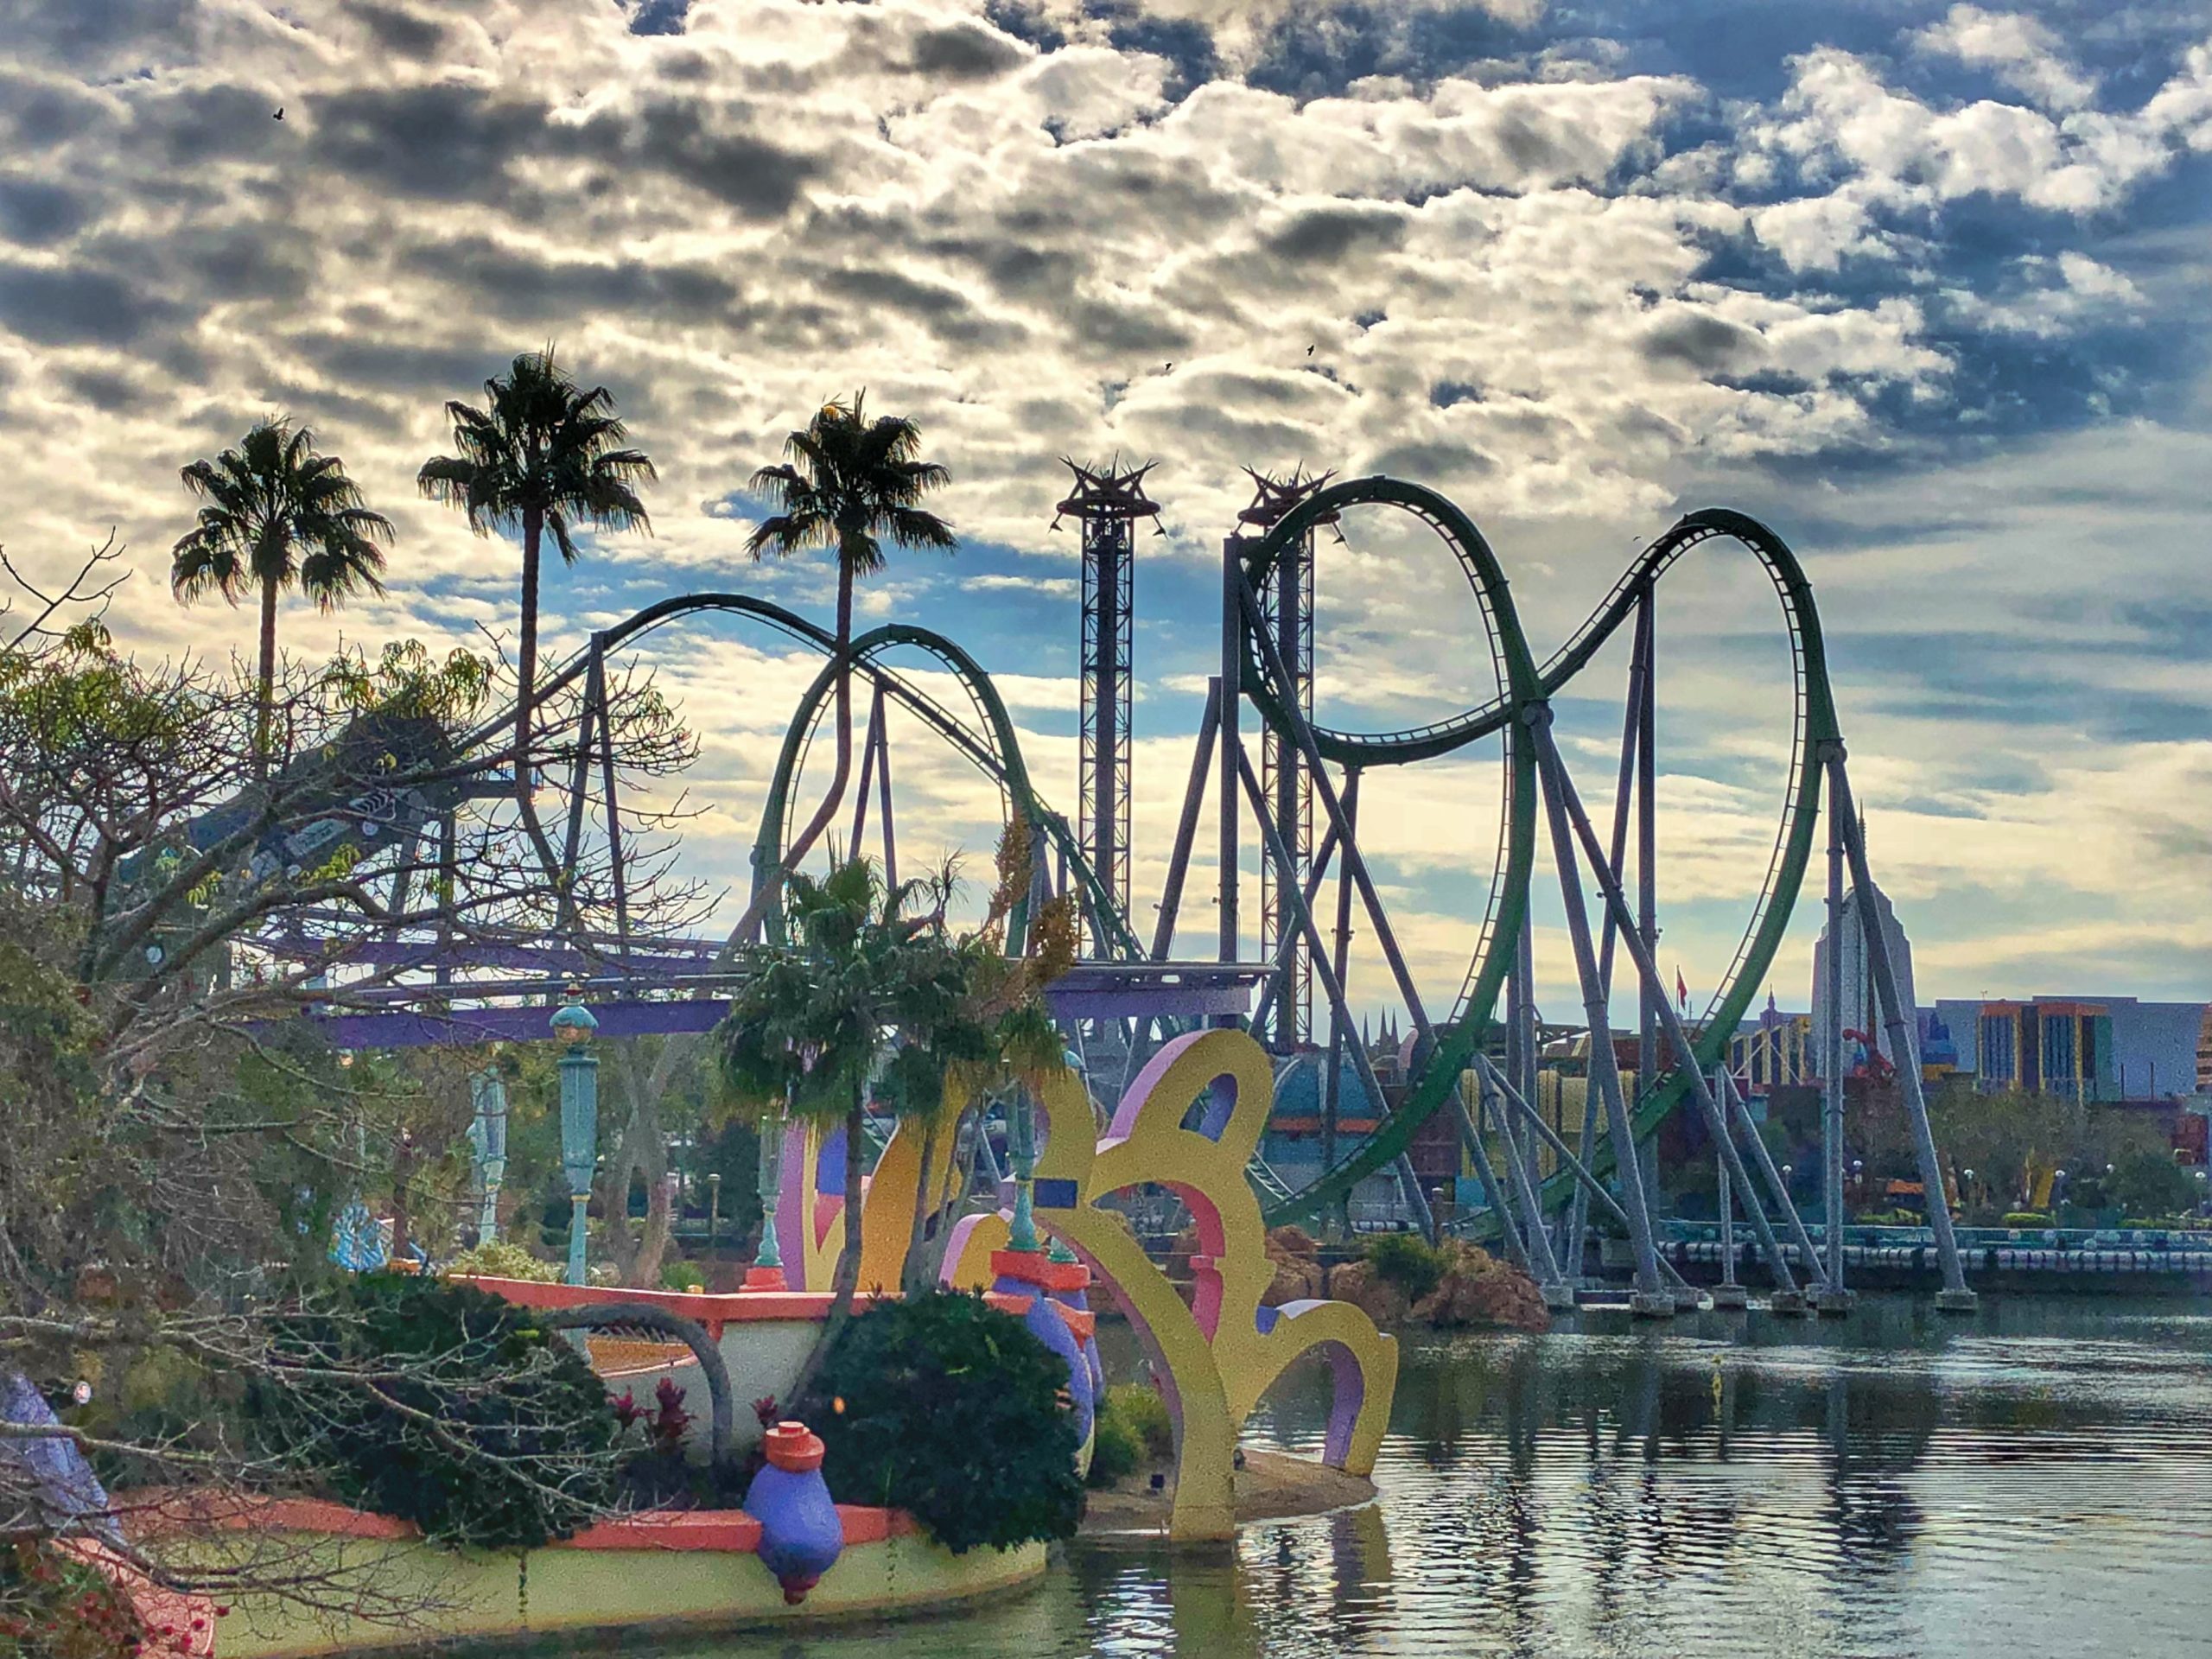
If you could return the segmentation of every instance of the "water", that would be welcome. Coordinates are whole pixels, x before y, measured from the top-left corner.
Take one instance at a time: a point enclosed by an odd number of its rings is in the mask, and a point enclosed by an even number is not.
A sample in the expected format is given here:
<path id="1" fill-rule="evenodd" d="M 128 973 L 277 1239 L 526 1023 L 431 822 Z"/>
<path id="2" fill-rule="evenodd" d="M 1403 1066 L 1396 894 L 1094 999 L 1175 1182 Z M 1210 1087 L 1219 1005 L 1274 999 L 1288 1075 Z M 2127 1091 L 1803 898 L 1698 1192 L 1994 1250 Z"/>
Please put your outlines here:
<path id="1" fill-rule="evenodd" d="M 1989 1300 L 1974 1318 L 1943 1317 L 1906 1298 L 1873 1300 L 1847 1320 L 1820 1324 L 1708 1315 L 1641 1328 L 1621 1314 L 1591 1313 L 1544 1338 L 1407 1338 L 1391 1432 L 1376 1473 L 1382 1502 L 1361 1511 L 1249 1527 L 1233 1548 L 1176 1552 L 1154 1545 L 1080 1541 L 1037 1589 L 979 1613 L 804 1637 L 733 1637 L 686 1649 L 691 1659 L 873 1659 L 892 1653 L 946 1659 L 1301 1659 L 1305 1656 L 1847 1656 L 2020 1659 L 2212 1656 L 2212 1303 L 2079 1296 Z M 1328 1397 L 1319 1372 L 1287 1376 L 1251 1424 L 1249 1443 L 1310 1453 L 1319 1449 Z"/>

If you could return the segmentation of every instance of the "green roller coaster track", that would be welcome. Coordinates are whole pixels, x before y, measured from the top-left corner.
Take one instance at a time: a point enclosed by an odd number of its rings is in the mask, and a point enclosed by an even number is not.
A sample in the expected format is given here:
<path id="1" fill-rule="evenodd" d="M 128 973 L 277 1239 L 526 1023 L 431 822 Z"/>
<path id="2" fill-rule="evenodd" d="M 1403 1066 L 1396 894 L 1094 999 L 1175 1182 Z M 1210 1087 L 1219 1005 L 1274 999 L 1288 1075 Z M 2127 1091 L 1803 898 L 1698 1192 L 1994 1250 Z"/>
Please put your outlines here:
<path id="1" fill-rule="evenodd" d="M 1750 922 L 1705 1020 L 1695 1057 L 1701 1067 L 1716 1064 L 1777 955 L 1813 850 L 1821 794 L 1821 754 L 1840 737 L 1812 588 L 1789 546 L 1758 519 L 1721 508 L 1690 512 L 1643 551 L 1564 646 L 1538 666 L 1516 615 L 1502 566 L 1474 524 L 1444 497 L 1415 484 L 1377 476 L 1344 481 L 1315 493 L 1275 525 L 1246 557 L 1246 575 L 1258 590 L 1286 548 L 1327 516 L 1357 505 L 1393 505 L 1430 524 L 1459 560 L 1481 611 L 1501 692 L 1491 701 L 1426 727 L 1372 734 L 1311 727 L 1319 753 L 1339 765 L 1367 768 L 1436 758 L 1499 732 L 1507 734 L 1506 805 L 1486 914 L 1460 997 L 1395 1110 L 1316 1182 L 1272 1204 L 1268 1218 L 1278 1223 L 1315 1214 L 1397 1158 L 1422 1124 L 1447 1103 L 1462 1072 L 1489 1034 L 1515 939 L 1529 903 L 1539 798 L 1534 746 L 1511 734 L 1585 667 L 1682 553 L 1707 540 L 1733 539 L 1758 558 L 1778 593 L 1792 649 L 1795 683 L 1792 765 L 1774 849 Z M 893 623 L 855 638 L 843 658 L 866 682 L 916 715 L 998 785 L 1006 810 L 1041 831 L 1058 855 L 1107 952 L 1118 960 L 1142 960 L 1145 949 L 1089 864 L 1066 820 L 1046 807 L 1034 791 L 1009 713 L 987 672 L 957 644 L 927 628 Z M 835 636 L 786 609 L 747 594 L 683 594 L 639 613 L 594 641 L 601 651 L 627 642 L 677 614 L 713 609 L 753 617 L 822 652 L 827 659 L 799 702 L 782 743 L 753 853 L 756 888 L 785 859 L 791 799 L 813 734 L 836 685 L 840 663 Z M 901 647 L 924 652 L 952 675 L 969 702 L 972 723 L 880 658 Z M 1639 1142 L 1653 1134 L 1688 1090 L 1688 1073 L 1677 1067 L 1637 1099 L 1632 1125 Z M 1249 644 L 1242 692 L 1286 740 L 1294 729 Z M 1541 1194 L 1547 1209 L 1566 1202 L 1572 1177 L 1554 1175 Z M 548 689 L 582 673 L 581 658 L 556 673 Z M 1599 1173 L 1611 1167 L 1611 1147 L 1599 1148 Z"/>

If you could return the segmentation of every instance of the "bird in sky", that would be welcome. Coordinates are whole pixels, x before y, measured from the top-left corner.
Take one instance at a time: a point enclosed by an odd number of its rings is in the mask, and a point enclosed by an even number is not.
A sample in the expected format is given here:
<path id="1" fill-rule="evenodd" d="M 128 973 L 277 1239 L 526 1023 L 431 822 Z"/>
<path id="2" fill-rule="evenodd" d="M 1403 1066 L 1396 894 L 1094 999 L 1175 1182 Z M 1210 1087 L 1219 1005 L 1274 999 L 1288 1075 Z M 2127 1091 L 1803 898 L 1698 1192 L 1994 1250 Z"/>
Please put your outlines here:
<path id="1" fill-rule="evenodd" d="M 1306 354 L 1309 359 L 1314 355 L 1316 348 L 1315 345 L 1310 344 L 1306 349 Z"/>
<path id="2" fill-rule="evenodd" d="M 1173 365 L 1173 361 L 1168 361 L 1163 365 L 1163 372 L 1172 372 Z"/>
<path id="3" fill-rule="evenodd" d="M 279 106 L 274 112 L 272 118 L 280 121 L 283 118 L 283 106 Z"/>

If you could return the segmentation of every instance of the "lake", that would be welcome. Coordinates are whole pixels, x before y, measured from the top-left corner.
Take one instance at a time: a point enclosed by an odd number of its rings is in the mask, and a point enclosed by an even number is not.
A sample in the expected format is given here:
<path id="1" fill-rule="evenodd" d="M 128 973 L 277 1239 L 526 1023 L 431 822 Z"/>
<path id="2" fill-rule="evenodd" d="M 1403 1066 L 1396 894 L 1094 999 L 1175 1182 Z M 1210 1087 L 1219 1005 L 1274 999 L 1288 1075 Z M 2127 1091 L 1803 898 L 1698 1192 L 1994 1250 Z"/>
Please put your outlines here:
<path id="1" fill-rule="evenodd" d="M 1976 1316 L 1938 1316 L 1923 1300 L 1872 1297 L 1850 1319 L 1818 1323 L 1709 1313 L 1646 1327 L 1618 1313 L 1585 1311 L 1546 1336 L 1407 1337 L 1391 1432 L 1376 1471 L 1382 1501 L 1362 1511 L 1251 1526 L 1233 1546 L 1192 1553 L 1141 1543 L 1077 1542 L 1045 1582 L 1001 1608 L 867 1630 L 728 1637 L 683 1646 L 696 1659 L 851 1659 L 893 1653 L 948 1658 L 1294 1659 L 1297 1656 L 1850 1656 L 2023 1659 L 2212 1655 L 2212 1302 L 2078 1295 L 1986 1299 Z M 1309 1453 L 1319 1450 L 1328 1396 L 1319 1370 L 1287 1376 L 1250 1423 L 1248 1443 Z"/>

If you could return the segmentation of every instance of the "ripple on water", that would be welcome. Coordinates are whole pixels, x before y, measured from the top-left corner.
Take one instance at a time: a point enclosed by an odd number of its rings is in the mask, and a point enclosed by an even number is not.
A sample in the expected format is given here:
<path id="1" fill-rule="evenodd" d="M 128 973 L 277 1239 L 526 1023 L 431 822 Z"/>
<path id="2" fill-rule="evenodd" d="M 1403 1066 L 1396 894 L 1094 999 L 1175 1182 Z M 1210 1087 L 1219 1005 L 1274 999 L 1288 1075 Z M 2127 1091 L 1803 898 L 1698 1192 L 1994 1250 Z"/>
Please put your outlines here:
<path id="1" fill-rule="evenodd" d="M 2212 1656 L 2212 1585 L 2202 1530 L 2212 1510 L 2212 1316 L 2187 1305 L 2059 1298 L 1989 1301 L 1971 1322 L 1947 1322 L 1910 1302 L 1876 1297 L 1843 1322 L 1688 1319 L 1655 1332 L 1605 1315 L 1546 1336 L 1406 1339 L 1394 1424 L 1377 1465 L 1378 1507 L 1262 1525 L 1218 1551 L 1071 1546 L 1064 1567 L 1033 1592 L 976 1614 L 880 1630 L 723 1641 L 691 1650 L 706 1659 L 881 1659 L 886 1651 L 946 1659 L 1307 1659 L 1322 1656 L 1508 1655 L 1535 1659 L 1671 1659 L 1679 1655 L 2002 1659 Z M 1287 1376 L 1252 1421 L 1254 1440 L 1312 1455 L 1326 1423 L 1327 1382 L 1317 1368 Z"/>

